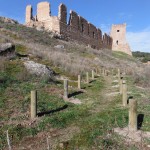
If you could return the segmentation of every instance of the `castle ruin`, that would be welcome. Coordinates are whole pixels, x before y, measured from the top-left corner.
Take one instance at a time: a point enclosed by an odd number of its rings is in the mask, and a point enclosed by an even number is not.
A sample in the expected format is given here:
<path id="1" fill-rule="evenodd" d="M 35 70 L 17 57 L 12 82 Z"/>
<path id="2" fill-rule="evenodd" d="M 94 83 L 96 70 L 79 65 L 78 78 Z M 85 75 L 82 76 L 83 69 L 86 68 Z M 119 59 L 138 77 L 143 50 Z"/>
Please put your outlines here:
<path id="1" fill-rule="evenodd" d="M 117 51 L 121 51 L 130 55 L 132 55 L 132 53 L 130 49 L 130 47 L 126 40 L 126 24 L 121 24 L 117 25 L 112 25 L 111 32 L 111 34 L 110 34 L 113 39 L 112 50 Z"/>
<path id="2" fill-rule="evenodd" d="M 67 23 L 67 8 L 64 4 L 60 4 L 58 10 L 58 16 L 52 16 L 51 14 L 51 10 L 50 3 L 48 2 L 39 2 L 37 6 L 37 14 L 34 18 L 33 16 L 32 7 L 33 6 L 29 5 L 26 8 L 26 26 L 31 27 L 36 27 L 37 29 L 41 29 L 54 32 L 60 35 L 65 38 L 77 41 L 78 42 L 86 45 L 96 49 L 108 49 L 112 50 L 112 48 L 113 48 L 117 49 L 114 46 L 113 38 L 115 37 L 115 41 L 117 38 L 113 32 L 112 37 L 105 33 L 103 35 L 102 32 L 99 28 L 97 28 L 92 24 L 87 21 L 87 20 L 80 16 L 75 12 L 71 10 L 70 13 L 69 17 L 69 21 Z M 120 41 L 118 45 L 121 45 Z"/>

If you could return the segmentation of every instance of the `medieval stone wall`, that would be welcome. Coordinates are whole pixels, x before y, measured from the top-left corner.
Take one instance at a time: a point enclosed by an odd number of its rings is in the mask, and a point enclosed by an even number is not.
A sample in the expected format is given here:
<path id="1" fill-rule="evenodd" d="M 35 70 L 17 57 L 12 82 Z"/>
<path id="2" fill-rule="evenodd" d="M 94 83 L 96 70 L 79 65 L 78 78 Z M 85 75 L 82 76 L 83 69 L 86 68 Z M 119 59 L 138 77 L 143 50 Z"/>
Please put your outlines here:
<path id="1" fill-rule="evenodd" d="M 40 2 L 37 6 L 37 15 L 33 18 L 32 10 L 32 6 L 27 6 L 26 11 L 26 25 L 30 27 L 34 27 L 43 28 L 48 31 L 51 31 L 56 32 L 60 34 L 69 39 L 75 40 L 80 43 L 82 43 L 93 48 L 99 49 L 104 48 L 111 49 L 112 47 L 112 39 L 109 35 L 105 34 L 102 37 L 102 33 L 101 30 L 97 28 L 92 24 L 87 21 L 87 20 L 80 16 L 75 12 L 74 11 L 70 11 L 69 21 L 67 24 L 67 8 L 64 4 L 60 4 L 59 9 L 58 16 L 51 16 L 50 5 L 48 2 Z"/>
<path id="2" fill-rule="evenodd" d="M 33 6 L 29 5 L 26 7 L 26 23 L 27 23 L 31 22 L 32 16 L 32 7 Z"/>
<path id="3" fill-rule="evenodd" d="M 37 9 L 37 20 L 40 21 L 48 20 L 49 19 L 51 14 L 49 13 L 51 13 L 50 10 L 50 4 L 47 2 L 40 2 L 39 4 L 38 2 Z"/>

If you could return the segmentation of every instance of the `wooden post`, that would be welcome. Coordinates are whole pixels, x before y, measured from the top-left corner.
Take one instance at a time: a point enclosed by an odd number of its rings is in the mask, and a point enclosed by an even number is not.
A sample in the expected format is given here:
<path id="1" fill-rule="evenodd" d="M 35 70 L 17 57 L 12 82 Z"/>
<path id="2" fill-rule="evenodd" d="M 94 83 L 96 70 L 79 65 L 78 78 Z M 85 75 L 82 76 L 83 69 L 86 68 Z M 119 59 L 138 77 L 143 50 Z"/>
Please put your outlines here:
<path id="1" fill-rule="evenodd" d="M 109 71 L 107 70 L 106 69 L 105 75 L 108 76 L 109 75 Z"/>
<path id="2" fill-rule="evenodd" d="M 104 74 L 106 77 L 106 74 L 107 70 L 104 70 Z"/>
<path id="3" fill-rule="evenodd" d="M 100 67 L 98 70 L 98 74 L 101 75 L 102 74 L 101 69 Z"/>
<path id="4" fill-rule="evenodd" d="M 98 74 L 98 69 L 96 67 L 95 72 L 97 76 Z"/>
<path id="5" fill-rule="evenodd" d="M 103 67 L 102 72 L 103 77 L 105 74 L 105 69 Z"/>
<path id="6" fill-rule="evenodd" d="M 32 119 L 36 118 L 37 112 L 37 91 L 31 91 L 31 119 Z"/>
<path id="7" fill-rule="evenodd" d="M 6 134 L 7 138 L 8 148 L 10 150 L 12 150 L 11 146 L 10 141 L 8 130 L 7 130 Z"/>
<path id="8" fill-rule="evenodd" d="M 89 73 L 88 72 L 86 73 L 87 83 L 89 83 Z"/>
<path id="9" fill-rule="evenodd" d="M 127 85 L 125 80 L 123 80 L 122 89 L 122 94 L 123 106 L 127 106 Z"/>
<path id="10" fill-rule="evenodd" d="M 120 77 L 121 79 L 120 74 L 120 69 L 118 67 L 118 83 L 120 83 Z"/>
<path id="11" fill-rule="evenodd" d="M 111 72 L 111 73 L 113 77 L 114 71 L 114 70 L 113 68 Z"/>
<path id="12" fill-rule="evenodd" d="M 81 89 L 81 77 L 82 76 L 78 75 L 78 89 Z"/>
<path id="13" fill-rule="evenodd" d="M 119 85 L 120 89 L 120 94 L 122 94 L 122 90 L 123 82 L 123 78 L 121 78 L 120 81 L 120 87 Z"/>
<path id="14" fill-rule="evenodd" d="M 94 80 L 94 70 L 92 70 L 92 80 Z"/>
<path id="15" fill-rule="evenodd" d="M 64 98 L 68 99 L 68 80 L 66 78 L 64 81 Z"/>
<path id="16" fill-rule="evenodd" d="M 129 130 L 132 131 L 137 131 L 137 101 L 132 99 L 132 100 L 129 101 Z"/>

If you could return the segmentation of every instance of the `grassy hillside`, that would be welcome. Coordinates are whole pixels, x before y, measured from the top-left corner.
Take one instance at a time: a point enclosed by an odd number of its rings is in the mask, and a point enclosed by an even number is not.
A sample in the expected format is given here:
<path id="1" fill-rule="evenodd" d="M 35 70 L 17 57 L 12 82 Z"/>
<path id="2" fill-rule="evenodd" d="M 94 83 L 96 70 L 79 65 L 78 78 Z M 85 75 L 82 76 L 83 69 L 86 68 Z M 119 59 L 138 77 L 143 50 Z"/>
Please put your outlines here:
<path id="1" fill-rule="evenodd" d="M 150 131 L 150 79 L 150 67 L 144 65 L 134 58 L 125 54 L 104 49 L 100 50 L 95 50 L 79 44 L 74 41 L 67 42 L 52 37 L 52 33 L 48 33 L 23 26 L 24 25 L 5 23 L 0 21 L 0 43 L 11 42 L 16 45 L 16 52 L 24 55 L 28 55 L 28 59 L 43 64 L 45 64 L 54 70 L 56 78 L 51 80 L 46 78 L 42 78 L 29 74 L 23 65 L 24 59 L 17 56 L 11 60 L 0 58 L 0 144 L 0 149 L 7 149 L 6 131 L 8 130 L 11 143 L 12 149 L 29 149 L 42 150 L 50 148 L 58 150 L 61 149 L 68 150 L 77 149 L 82 150 L 113 149 L 117 150 L 135 149 L 145 149 L 150 142 L 150 141 L 146 140 L 142 143 L 134 144 L 136 143 L 126 143 L 125 140 L 113 132 L 113 129 L 117 127 L 126 127 L 128 124 L 128 107 L 126 108 L 122 107 L 122 96 L 119 94 L 113 96 L 111 93 L 119 91 L 119 88 L 113 88 L 111 87 L 118 84 L 112 82 L 118 78 L 115 76 L 119 67 L 122 72 L 127 72 L 123 79 L 127 80 L 129 93 L 128 96 L 133 96 L 138 102 L 138 113 L 144 114 L 144 120 L 141 130 L 146 131 Z M 30 90 L 38 90 L 38 106 L 37 110 L 39 117 L 32 120 L 30 118 Z M 63 80 L 59 79 L 64 78 L 69 79 L 69 97 L 80 100 L 83 104 L 79 105 L 63 101 Z M 86 82 L 86 72 L 88 71 L 91 77 L 91 69 L 98 69 L 100 76 L 98 75 L 88 84 Z M 82 74 L 82 90 L 77 89 L 77 75 Z M 102 75 L 100 71 L 103 68 L 110 71 L 109 76 Z M 64 49 L 55 48 L 56 45 L 64 45 Z M 114 73 L 111 74 L 112 69 L 114 69 Z"/>

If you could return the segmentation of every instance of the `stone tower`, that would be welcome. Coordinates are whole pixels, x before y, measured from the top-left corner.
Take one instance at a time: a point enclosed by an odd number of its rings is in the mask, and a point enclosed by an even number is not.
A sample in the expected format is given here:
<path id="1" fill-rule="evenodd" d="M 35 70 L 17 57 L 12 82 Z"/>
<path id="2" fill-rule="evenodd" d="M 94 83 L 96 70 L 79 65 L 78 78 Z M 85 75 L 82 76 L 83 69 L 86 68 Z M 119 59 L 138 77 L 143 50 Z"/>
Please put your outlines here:
<path id="1" fill-rule="evenodd" d="M 50 18 L 51 13 L 50 8 L 50 3 L 48 2 L 40 2 L 39 4 L 38 2 L 37 9 L 37 20 L 40 21 L 44 21 Z"/>
<path id="2" fill-rule="evenodd" d="M 28 23 L 31 22 L 32 16 L 32 6 L 30 5 L 29 4 L 26 8 L 26 21 L 24 22 Z"/>
<path id="3" fill-rule="evenodd" d="M 112 49 L 112 50 L 116 51 L 120 51 L 126 53 L 130 55 L 132 55 L 132 53 L 129 45 L 126 40 L 126 24 L 118 24 L 116 25 L 112 25 L 111 32 L 111 34 L 110 34 L 113 40 Z"/>

